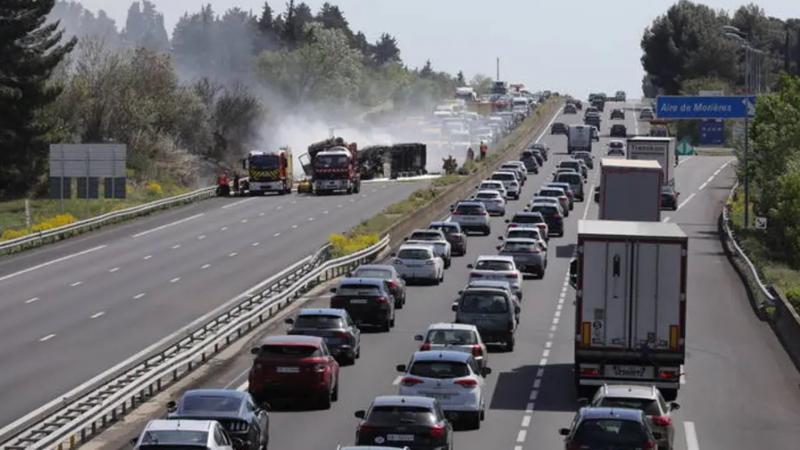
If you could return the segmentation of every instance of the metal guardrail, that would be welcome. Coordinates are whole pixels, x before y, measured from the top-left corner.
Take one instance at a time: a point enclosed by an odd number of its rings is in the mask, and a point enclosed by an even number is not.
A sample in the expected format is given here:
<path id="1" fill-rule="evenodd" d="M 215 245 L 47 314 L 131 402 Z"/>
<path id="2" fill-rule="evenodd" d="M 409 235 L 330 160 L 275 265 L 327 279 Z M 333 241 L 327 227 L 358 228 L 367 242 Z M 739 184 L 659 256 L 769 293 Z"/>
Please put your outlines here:
<path id="1" fill-rule="evenodd" d="M 52 448 L 69 449 L 81 444 L 140 404 L 191 372 L 209 359 L 271 318 L 317 284 L 341 276 L 361 264 L 373 259 L 389 245 L 390 237 L 386 236 L 377 244 L 348 256 L 326 261 L 330 246 L 325 246 L 312 256 L 307 257 L 261 284 L 259 291 L 230 306 L 223 305 L 224 311 L 213 315 L 191 330 L 182 330 L 163 340 L 169 343 L 153 351 L 147 350 L 114 368 L 114 372 L 103 377 L 99 376 L 6 427 L 0 431 L 0 441 L 4 450 L 41 449 Z"/>
<path id="2" fill-rule="evenodd" d="M 736 240 L 735 234 L 730 224 L 731 221 L 729 208 L 730 202 L 738 186 L 738 181 L 731 190 L 728 196 L 728 201 L 722 211 L 721 223 L 723 231 L 721 234 L 724 246 L 728 247 L 730 259 L 746 285 L 751 295 L 751 300 L 755 309 L 761 314 L 764 307 L 773 305 L 776 300 L 770 288 L 761 279 L 755 266 L 745 253 L 741 248 Z"/>
<path id="3" fill-rule="evenodd" d="M 4 254 L 16 248 L 25 248 L 40 245 L 46 242 L 58 240 L 79 233 L 94 229 L 109 223 L 141 215 L 176 204 L 189 202 L 215 195 L 216 186 L 211 186 L 183 194 L 116 211 L 111 212 L 59 227 L 0 242 L 0 254 Z"/>

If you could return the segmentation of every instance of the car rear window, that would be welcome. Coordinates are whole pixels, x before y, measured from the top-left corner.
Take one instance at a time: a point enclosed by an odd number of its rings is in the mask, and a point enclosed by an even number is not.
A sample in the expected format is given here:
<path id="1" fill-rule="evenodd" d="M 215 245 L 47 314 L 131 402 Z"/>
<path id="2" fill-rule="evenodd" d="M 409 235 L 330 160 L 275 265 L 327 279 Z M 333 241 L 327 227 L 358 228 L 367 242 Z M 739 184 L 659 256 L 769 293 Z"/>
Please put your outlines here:
<path id="1" fill-rule="evenodd" d="M 442 231 L 444 234 L 448 235 L 452 234 L 456 234 L 460 231 L 458 225 L 454 224 L 449 224 L 451 225 L 433 225 L 429 228 Z"/>
<path id="2" fill-rule="evenodd" d="M 464 313 L 483 313 L 487 314 L 496 313 L 503 313 L 508 312 L 508 305 L 505 296 L 499 294 L 483 293 L 471 293 L 467 292 L 463 296 L 460 303 L 460 311 Z"/>
<path id="3" fill-rule="evenodd" d="M 428 251 L 421 249 L 403 249 L 398 252 L 398 259 L 417 260 L 426 260 L 431 259 L 431 255 Z"/>
<path id="4" fill-rule="evenodd" d="M 369 413 L 367 420 L 368 424 L 379 426 L 405 425 L 418 424 L 430 425 L 436 423 L 436 416 L 433 410 L 419 406 L 409 406 L 379 405 L 372 408 Z"/>
<path id="5" fill-rule="evenodd" d="M 235 397 L 230 396 L 208 395 L 189 395 L 182 401 L 181 412 L 198 411 L 229 412 L 238 412 L 241 406 L 241 400 Z"/>
<path id="6" fill-rule="evenodd" d="M 655 399 L 631 398 L 621 398 L 607 397 L 602 399 L 599 406 L 626 408 L 642 410 L 647 416 L 658 416 L 662 414 Z"/>
<path id="7" fill-rule="evenodd" d="M 569 183 L 573 185 L 576 185 L 582 182 L 581 174 L 573 173 L 562 173 L 557 175 L 557 180 L 560 181 Z"/>
<path id="8" fill-rule="evenodd" d="M 540 223 L 543 221 L 541 217 L 537 215 L 515 215 L 511 222 L 521 224 L 531 224 Z"/>
<path id="9" fill-rule="evenodd" d="M 463 215 L 481 215 L 485 214 L 485 207 L 482 205 L 457 205 L 456 212 Z"/>
<path id="10" fill-rule="evenodd" d="M 531 230 L 510 229 L 507 236 L 509 238 L 519 238 L 538 239 L 540 238 L 539 233 Z"/>
<path id="11" fill-rule="evenodd" d="M 647 437 L 640 423 L 628 420 L 608 419 L 592 419 L 584 421 L 580 424 L 576 433 L 575 438 L 578 442 L 590 444 L 594 446 L 623 445 L 634 448 L 638 447 Z"/>
<path id="12" fill-rule="evenodd" d="M 359 269 L 354 272 L 353 276 L 359 278 L 367 278 L 388 279 L 392 279 L 392 272 L 388 270 L 376 269 Z"/>
<path id="13" fill-rule="evenodd" d="M 511 263 L 507 261 L 491 260 L 481 260 L 483 261 L 478 261 L 474 268 L 477 270 L 504 271 L 510 271 L 514 269 Z"/>
<path id="14" fill-rule="evenodd" d="M 207 431 L 176 430 L 151 430 L 144 433 L 141 441 L 141 445 L 185 445 L 189 446 L 196 445 L 206 446 L 208 435 Z"/>
<path id="15" fill-rule="evenodd" d="M 539 193 L 540 196 L 553 197 L 559 197 L 559 196 L 563 195 L 563 193 L 559 191 L 555 190 L 541 190 Z"/>
<path id="16" fill-rule="evenodd" d="M 316 356 L 320 356 L 321 354 L 320 350 L 316 347 L 303 345 L 277 345 L 274 344 L 270 345 L 265 345 L 260 348 L 260 356 L 291 357 L 300 357 L 300 358 Z"/>
<path id="17" fill-rule="evenodd" d="M 497 173 L 492 175 L 492 179 L 498 180 L 509 181 L 514 181 L 517 179 L 516 178 L 513 174 L 509 173 Z"/>
<path id="18" fill-rule="evenodd" d="M 500 196 L 499 195 L 494 193 L 478 193 L 475 198 L 482 199 L 496 199 Z"/>
<path id="19" fill-rule="evenodd" d="M 379 287 L 373 285 L 353 284 L 347 284 L 339 287 L 337 294 L 342 296 L 355 295 L 359 295 L 376 296 L 381 295 L 381 291 Z"/>
<path id="20" fill-rule="evenodd" d="M 559 214 L 559 212 L 557 208 L 553 206 L 549 206 L 540 204 L 536 205 L 532 208 L 532 209 L 540 213 L 545 216 L 554 216 Z"/>
<path id="21" fill-rule="evenodd" d="M 415 232 L 410 236 L 409 240 L 415 240 L 434 241 L 442 239 L 439 233 L 433 232 Z"/>
<path id="22" fill-rule="evenodd" d="M 427 334 L 426 342 L 437 345 L 468 345 L 477 344 L 477 340 L 474 332 L 466 330 L 432 330 Z"/>
<path id="23" fill-rule="evenodd" d="M 534 243 L 512 242 L 507 242 L 503 248 L 504 251 L 515 252 L 530 252 L 534 251 L 538 249 Z"/>
<path id="24" fill-rule="evenodd" d="M 580 167 L 580 163 L 576 161 L 564 161 L 560 163 L 558 167 L 561 168 L 565 168 L 563 167 L 577 169 Z"/>
<path id="25" fill-rule="evenodd" d="M 338 316 L 328 315 L 303 315 L 296 317 L 295 326 L 299 328 L 326 329 L 335 329 L 344 328 L 344 322 L 342 318 Z"/>
<path id="26" fill-rule="evenodd" d="M 415 361 L 409 369 L 409 374 L 422 377 L 429 378 L 443 379 L 463 377 L 469 375 L 469 370 L 466 363 L 453 361 Z"/>

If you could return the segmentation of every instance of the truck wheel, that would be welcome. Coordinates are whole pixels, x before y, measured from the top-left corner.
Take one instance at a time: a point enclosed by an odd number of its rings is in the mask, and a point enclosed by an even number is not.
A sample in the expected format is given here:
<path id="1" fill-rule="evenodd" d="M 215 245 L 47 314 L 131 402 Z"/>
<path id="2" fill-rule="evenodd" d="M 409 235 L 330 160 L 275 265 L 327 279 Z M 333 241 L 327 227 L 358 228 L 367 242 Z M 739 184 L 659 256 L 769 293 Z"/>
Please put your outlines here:
<path id="1" fill-rule="evenodd" d="M 389 332 L 391 328 L 391 319 L 387 318 L 381 326 L 380 328 L 382 332 Z"/>
<path id="2" fill-rule="evenodd" d="M 666 401 L 673 401 L 678 398 L 677 397 L 678 390 L 676 389 L 660 389 L 661 392 Z"/>
<path id="3" fill-rule="evenodd" d="M 356 194 L 360 193 L 360 183 L 356 183 L 353 188 L 353 192 Z"/>
<path id="4" fill-rule="evenodd" d="M 515 345 L 515 338 L 513 334 L 510 334 L 506 341 L 506 350 L 509 352 L 513 352 Z"/>

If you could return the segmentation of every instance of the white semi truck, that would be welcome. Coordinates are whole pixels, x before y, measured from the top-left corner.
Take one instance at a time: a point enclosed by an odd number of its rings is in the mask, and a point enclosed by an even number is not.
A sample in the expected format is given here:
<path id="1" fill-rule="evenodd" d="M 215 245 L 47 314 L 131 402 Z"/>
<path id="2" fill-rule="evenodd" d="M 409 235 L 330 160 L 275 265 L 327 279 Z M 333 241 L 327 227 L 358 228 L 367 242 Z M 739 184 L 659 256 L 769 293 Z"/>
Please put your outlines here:
<path id="1" fill-rule="evenodd" d="M 588 125 L 570 125 L 568 129 L 568 145 L 567 149 L 569 154 L 570 154 L 576 151 L 586 151 L 591 152 L 592 148 L 592 127 Z"/>
<path id="2" fill-rule="evenodd" d="M 585 220 L 578 223 L 577 258 L 573 260 L 570 269 L 570 282 L 576 290 L 574 360 L 574 380 L 580 397 L 591 396 L 596 388 L 606 383 L 655 385 L 669 398 L 675 398 L 679 388 L 685 356 L 686 318 L 687 235 L 673 223 Z"/>
<path id="3" fill-rule="evenodd" d="M 600 220 L 651 221 L 661 221 L 661 215 L 662 169 L 657 161 L 649 160 L 625 160 L 609 158 L 603 158 L 601 162 L 601 176 L 598 199 Z"/>
<path id="4" fill-rule="evenodd" d="M 627 159 L 632 160 L 654 160 L 659 163 L 663 171 L 662 184 L 666 186 L 674 187 L 674 168 L 676 164 L 675 138 L 669 137 L 637 136 L 627 139 Z"/>

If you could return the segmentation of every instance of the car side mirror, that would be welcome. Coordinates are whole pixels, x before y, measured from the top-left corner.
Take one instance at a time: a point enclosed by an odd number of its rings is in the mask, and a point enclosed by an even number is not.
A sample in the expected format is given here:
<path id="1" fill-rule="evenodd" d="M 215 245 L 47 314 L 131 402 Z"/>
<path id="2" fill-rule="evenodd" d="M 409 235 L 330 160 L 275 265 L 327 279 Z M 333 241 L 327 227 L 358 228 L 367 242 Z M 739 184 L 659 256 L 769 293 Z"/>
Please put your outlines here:
<path id="1" fill-rule="evenodd" d="M 364 419 L 366 415 L 366 411 L 364 410 L 357 410 L 356 412 L 355 410 L 354 416 L 359 419 Z"/>
<path id="2" fill-rule="evenodd" d="M 497 251 L 498 250 L 502 250 L 503 246 L 501 245 L 497 245 L 499 246 L 496 246 Z"/>
<path id="3" fill-rule="evenodd" d="M 177 403 L 174 401 L 169 401 L 166 406 L 167 411 L 170 412 L 174 412 L 177 408 Z"/>
<path id="4" fill-rule="evenodd" d="M 589 405 L 589 399 L 584 397 L 577 399 L 577 402 L 580 407 L 584 407 Z"/>
<path id="5" fill-rule="evenodd" d="M 132 446 L 135 446 L 138 441 L 138 437 L 134 437 L 136 438 L 132 438 L 129 440 L 129 444 Z"/>
<path id="6" fill-rule="evenodd" d="M 504 222 L 506 223 L 510 223 L 510 219 L 505 219 Z"/>
<path id="7" fill-rule="evenodd" d="M 503 241 L 504 241 L 504 237 L 502 236 L 498 236 L 498 240 Z"/>
<path id="8" fill-rule="evenodd" d="M 516 314 L 519 314 L 521 312 L 521 308 L 519 306 L 515 306 L 515 308 L 514 309 Z"/>
<path id="9" fill-rule="evenodd" d="M 458 302 L 454 302 L 451 306 L 451 310 L 455 312 L 457 312 L 458 308 Z"/>
<path id="10" fill-rule="evenodd" d="M 410 239 L 408 237 L 404 237 L 403 240 L 403 241 L 407 241 Z"/>
<path id="11" fill-rule="evenodd" d="M 286 318 L 284 322 L 289 325 L 293 325 L 295 321 L 294 320 L 293 318 Z"/>
<path id="12" fill-rule="evenodd" d="M 260 353 L 260 349 L 256 347 L 257 348 L 251 348 L 250 353 L 254 355 L 258 355 Z"/>
<path id="13" fill-rule="evenodd" d="M 424 339 L 423 335 L 417 334 L 419 335 L 415 335 L 414 338 L 415 341 L 420 341 L 420 342 L 424 340 Z"/>
<path id="14" fill-rule="evenodd" d="M 663 434 L 662 433 L 657 431 L 653 431 L 652 433 L 654 438 L 657 440 L 661 440 L 663 438 Z"/>
<path id="15" fill-rule="evenodd" d="M 459 290 L 458 293 L 458 295 L 462 295 L 463 294 L 463 290 Z"/>
<path id="16" fill-rule="evenodd" d="M 406 365 L 404 364 L 400 364 L 396 366 L 396 370 L 399 372 L 406 372 Z"/>
<path id="17" fill-rule="evenodd" d="M 679 404 L 676 402 L 671 402 L 670 405 L 670 410 L 673 411 L 680 409 L 680 404 Z"/>
<path id="18" fill-rule="evenodd" d="M 469 263 L 466 267 L 469 269 L 473 269 L 474 267 L 474 265 L 470 263 L 470 265 Z"/>
<path id="19" fill-rule="evenodd" d="M 563 436 L 568 436 L 570 432 L 570 429 L 566 428 L 562 428 L 559 430 L 559 434 Z"/>
<path id="20" fill-rule="evenodd" d="M 337 292 L 337 288 L 331 288 L 330 291 L 331 293 L 335 293 Z"/>
<path id="21" fill-rule="evenodd" d="M 391 257 L 395 257 L 398 255 L 395 253 L 391 253 L 390 257 L 391 255 Z"/>
<path id="22" fill-rule="evenodd" d="M 485 377 L 492 373 L 492 369 L 488 367 L 483 367 L 481 370 L 481 374 L 484 378 Z"/>

